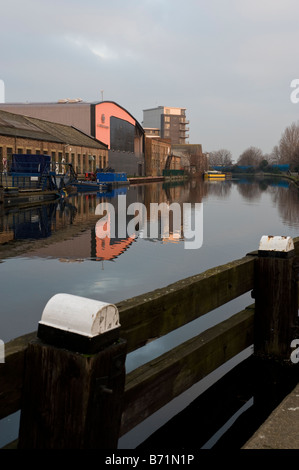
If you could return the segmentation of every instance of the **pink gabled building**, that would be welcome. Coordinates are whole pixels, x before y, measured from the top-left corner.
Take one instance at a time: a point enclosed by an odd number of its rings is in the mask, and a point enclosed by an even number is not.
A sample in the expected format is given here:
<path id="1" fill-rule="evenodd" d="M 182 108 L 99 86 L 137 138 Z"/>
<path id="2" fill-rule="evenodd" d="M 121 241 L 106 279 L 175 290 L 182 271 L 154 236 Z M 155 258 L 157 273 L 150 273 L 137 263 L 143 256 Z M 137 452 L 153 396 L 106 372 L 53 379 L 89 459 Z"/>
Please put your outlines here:
<path id="1" fill-rule="evenodd" d="M 125 172 L 129 175 L 137 175 L 141 176 L 145 174 L 144 151 L 144 130 L 137 120 L 125 109 L 113 101 L 90 102 L 85 102 L 80 99 L 63 99 L 53 103 L 0 103 L 0 109 L 14 113 L 63 124 L 76 128 L 100 141 L 108 146 L 108 152 L 109 166 L 116 171 Z"/>

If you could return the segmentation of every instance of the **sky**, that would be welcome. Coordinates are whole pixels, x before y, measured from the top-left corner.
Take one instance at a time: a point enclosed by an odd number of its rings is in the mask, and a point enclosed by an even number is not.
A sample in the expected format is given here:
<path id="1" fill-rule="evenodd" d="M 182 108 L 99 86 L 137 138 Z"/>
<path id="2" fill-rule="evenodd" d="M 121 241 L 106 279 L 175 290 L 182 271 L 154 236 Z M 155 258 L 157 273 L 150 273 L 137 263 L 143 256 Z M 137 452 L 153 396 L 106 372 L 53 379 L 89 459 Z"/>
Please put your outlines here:
<path id="1" fill-rule="evenodd" d="M 88 0 L 10 0 L 1 4 L 0 53 L 0 94 L 7 102 L 54 102 L 64 98 L 80 98 L 87 102 L 114 101 L 131 113 L 142 124 L 143 110 L 159 106 L 184 107 L 189 123 L 189 144 L 201 144 L 204 152 L 210 152 L 225 148 L 231 152 L 234 162 L 247 147 L 258 147 L 267 155 L 277 145 L 285 128 L 299 119 L 299 62 L 297 53 L 299 41 L 299 0 Z"/>

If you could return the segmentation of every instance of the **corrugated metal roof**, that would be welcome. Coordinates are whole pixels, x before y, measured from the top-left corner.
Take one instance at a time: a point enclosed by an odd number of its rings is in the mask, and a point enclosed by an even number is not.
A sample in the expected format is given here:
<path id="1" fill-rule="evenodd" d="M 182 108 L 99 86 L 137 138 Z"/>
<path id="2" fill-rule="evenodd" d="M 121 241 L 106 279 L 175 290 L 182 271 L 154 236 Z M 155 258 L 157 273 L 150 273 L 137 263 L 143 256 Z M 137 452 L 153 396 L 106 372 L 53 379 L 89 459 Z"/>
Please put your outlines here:
<path id="1" fill-rule="evenodd" d="M 61 143 L 71 145 L 101 149 L 107 149 L 107 146 L 94 138 L 73 127 L 61 124 L 12 113 L 6 111 L 0 110 L 0 135 L 4 135 L 25 138 Z"/>

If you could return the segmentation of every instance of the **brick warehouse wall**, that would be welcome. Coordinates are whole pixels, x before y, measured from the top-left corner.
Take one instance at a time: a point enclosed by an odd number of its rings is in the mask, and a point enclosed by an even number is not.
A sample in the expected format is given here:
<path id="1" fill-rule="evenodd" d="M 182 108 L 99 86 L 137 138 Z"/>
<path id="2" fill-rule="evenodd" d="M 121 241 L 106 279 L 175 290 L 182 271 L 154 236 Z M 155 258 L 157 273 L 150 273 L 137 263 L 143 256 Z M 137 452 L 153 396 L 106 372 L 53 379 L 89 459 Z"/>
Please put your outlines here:
<path id="1" fill-rule="evenodd" d="M 97 168 L 104 168 L 109 165 L 108 156 L 108 151 L 109 150 L 70 145 L 66 145 L 61 143 L 41 141 L 38 140 L 7 136 L 0 136 L 0 171 L 3 171 L 5 162 L 6 160 L 10 164 L 12 154 L 16 153 L 33 154 L 46 154 L 51 156 L 52 163 L 64 161 L 66 163 L 71 163 L 78 174 L 81 174 L 89 171 L 93 171 Z"/>
<path id="2" fill-rule="evenodd" d="M 163 170 L 165 167 L 167 156 L 171 151 L 171 145 L 169 141 L 163 140 L 159 138 L 153 138 L 145 137 L 145 158 L 146 172 L 146 176 L 163 176 Z M 174 158 L 172 164 L 175 165 Z M 180 166 L 180 160 L 178 164 Z M 171 168 L 177 168 L 172 166 Z"/>

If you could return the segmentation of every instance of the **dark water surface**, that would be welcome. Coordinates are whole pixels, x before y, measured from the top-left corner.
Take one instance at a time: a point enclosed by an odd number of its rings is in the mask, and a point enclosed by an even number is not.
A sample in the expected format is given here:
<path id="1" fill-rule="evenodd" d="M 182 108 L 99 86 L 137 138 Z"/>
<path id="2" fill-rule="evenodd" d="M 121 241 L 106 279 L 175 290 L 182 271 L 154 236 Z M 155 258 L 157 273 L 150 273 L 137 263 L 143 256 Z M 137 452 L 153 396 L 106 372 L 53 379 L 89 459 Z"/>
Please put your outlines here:
<path id="1" fill-rule="evenodd" d="M 12 210 L 1 215 L 0 222 L 0 280 L 1 290 L 0 339 L 6 342 L 16 337 L 36 330 L 43 310 L 49 299 L 57 293 L 66 293 L 114 303 L 147 292 L 244 256 L 248 252 L 256 250 L 263 235 L 287 235 L 293 237 L 299 236 L 299 190 L 285 180 L 276 179 L 256 180 L 242 179 L 219 182 L 193 181 L 181 184 L 162 184 L 132 185 L 128 189 L 108 194 L 77 194 L 63 201 L 25 210 Z M 124 236 L 103 240 L 97 236 L 102 228 L 96 209 L 101 202 L 112 204 L 118 216 L 120 195 L 127 207 L 134 202 L 141 202 L 149 210 L 151 203 L 179 203 L 183 213 L 183 204 L 190 203 L 200 209 L 202 220 L 202 245 L 195 249 L 186 249 L 183 229 L 180 240 L 172 236 L 170 222 L 170 237 L 164 237 L 160 228 L 156 239 L 144 236 L 146 227 L 138 227 L 134 236 Z M 199 319 L 187 326 L 129 355 L 126 366 L 128 371 L 184 341 L 242 309 L 253 301 L 248 294 Z M 124 437 L 119 444 L 125 448 L 132 448 L 148 436 L 138 431 L 139 437 Z M 2 436 L 8 433 L 0 428 L 0 446 Z M 126 223 L 133 217 L 127 216 Z M 149 216 L 145 225 L 149 226 Z M 6 428 L 10 425 L 6 419 Z"/>

